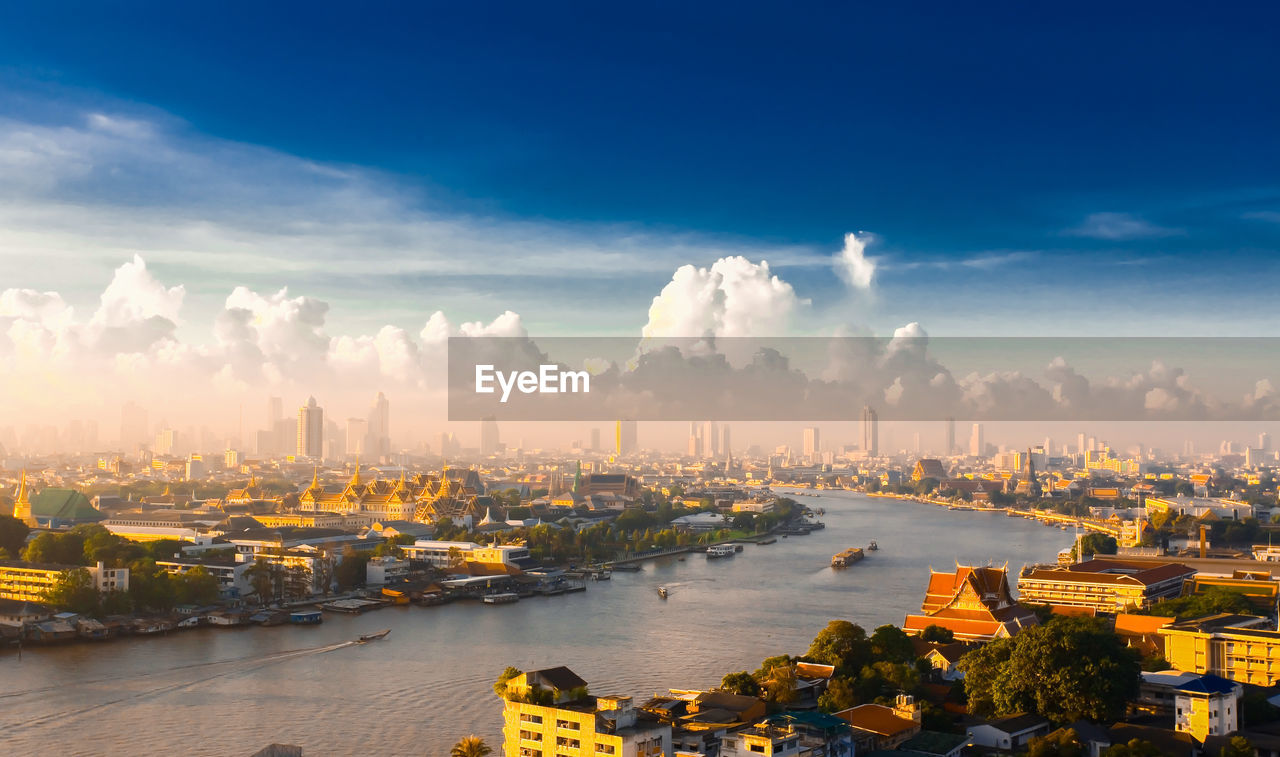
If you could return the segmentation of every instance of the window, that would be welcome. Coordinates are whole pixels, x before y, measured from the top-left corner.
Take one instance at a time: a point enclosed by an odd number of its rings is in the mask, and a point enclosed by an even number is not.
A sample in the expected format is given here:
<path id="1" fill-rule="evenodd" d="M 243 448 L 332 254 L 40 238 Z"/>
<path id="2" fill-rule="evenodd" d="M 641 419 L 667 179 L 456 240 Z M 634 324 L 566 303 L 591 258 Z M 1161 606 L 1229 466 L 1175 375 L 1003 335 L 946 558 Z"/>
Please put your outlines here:
<path id="1" fill-rule="evenodd" d="M 557 720 L 556 725 L 559 728 L 576 731 L 582 729 L 579 723 L 573 721 L 563 720 Z"/>
<path id="2" fill-rule="evenodd" d="M 611 755 L 615 754 L 616 750 L 614 746 L 609 744 L 596 744 L 596 751 L 598 754 Z"/>
<path id="3" fill-rule="evenodd" d="M 765 751 L 765 745 L 753 744 L 748 747 L 751 752 L 764 753 Z"/>
<path id="4" fill-rule="evenodd" d="M 534 724 L 540 724 L 543 722 L 543 718 L 539 715 L 531 714 L 521 714 L 521 721 L 524 722 Z"/>

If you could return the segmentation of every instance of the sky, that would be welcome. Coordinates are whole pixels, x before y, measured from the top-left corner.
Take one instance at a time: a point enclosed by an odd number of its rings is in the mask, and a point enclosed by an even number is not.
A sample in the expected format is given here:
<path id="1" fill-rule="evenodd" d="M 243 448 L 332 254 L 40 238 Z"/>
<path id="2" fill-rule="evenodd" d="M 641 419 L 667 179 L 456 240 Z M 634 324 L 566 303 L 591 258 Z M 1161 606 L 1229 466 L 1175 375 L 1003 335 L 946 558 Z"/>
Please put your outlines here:
<path id="1" fill-rule="evenodd" d="M 7 9 L 0 31 L 0 317 L 23 379 L 46 375 L 49 360 L 96 361 L 134 377 L 181 363 L 181 377 L 221 375 L 207 390 L 222 397 L 273 388 L 305 396 L 317 362 L 339 383 L 366 370 L 404 377 L 446 334 L 631 335 L 891 333 L 914 322 L 934 336 L 1277 335 L 1280 317 L 1272 307 L 1280 238 L 1277 10 L 1269 5 L 1115 4 L 943 6 L 720 4 L 382 4 L 371 10 L 338 3 L 76 4 L 49 2 Z"/>

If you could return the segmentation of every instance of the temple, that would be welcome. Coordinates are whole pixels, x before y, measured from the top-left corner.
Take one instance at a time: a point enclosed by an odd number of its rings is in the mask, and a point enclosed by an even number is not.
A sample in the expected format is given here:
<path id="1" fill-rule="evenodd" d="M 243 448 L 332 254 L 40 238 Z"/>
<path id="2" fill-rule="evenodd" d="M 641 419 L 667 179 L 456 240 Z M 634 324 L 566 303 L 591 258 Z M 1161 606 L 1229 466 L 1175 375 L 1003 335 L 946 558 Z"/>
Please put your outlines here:
<path id="1" fill-rule="evenodd" d="M 481 485 L 478 474 L 472 470 L 451 470 L 446 466 L 440 475 L 420 474 L 408 478 L 403 472 L 398 480 L 363 480 L 358 463 L 354 474 L 345 485 L 327 486 L 320 483 L 318 469 L 311 482 L 299 497 L 299 510 L 306 512 L 326 512 L 348 514 L 369 514 L 380 520 L 409 520 L 434 523 L 446 518 L 460 524 L 474 524 L 487 517 L 505 519 L 505 512 L 492 498 L 480 494 Z"/>
<path id="2" fill-rule="evenodd" d="M 957 565 L 954 573 L 931 572 L 929 584 L 920 614 L 908 614 L 902 627 L 908 634 L 921 634 L 928 626 L 935 625 L 952 631 L 956 640 L 969 641 L 988 641 L 993 639 L 1010 637 L 1023 628 L 1037 623 L 1036 616 L 1031 610 L 1018 605 L 1012 596 L 1008 582 L 1006 567 L 974 567 Z"/>

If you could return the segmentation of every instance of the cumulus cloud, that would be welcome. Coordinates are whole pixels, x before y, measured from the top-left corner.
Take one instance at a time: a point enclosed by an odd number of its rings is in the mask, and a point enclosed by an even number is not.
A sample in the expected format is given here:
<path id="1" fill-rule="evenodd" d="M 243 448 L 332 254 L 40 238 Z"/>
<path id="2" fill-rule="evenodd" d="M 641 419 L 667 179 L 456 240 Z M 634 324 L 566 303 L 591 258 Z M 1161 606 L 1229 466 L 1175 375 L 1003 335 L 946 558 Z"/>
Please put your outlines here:
<path id="1" fill-rule="evenodd" d="M 1112 241 L 1124 241 L 1175 236 L 1183 232 L 1179 229 L 1160 226 L 1132 214 L 1112 212 L 1100 212 L 1090 214 L 1078 225 L 1064 231 L 1065 235 Z"/>
<path id="2" fill-rule="evenodd" d="M 794 309 L 808 302 L 798 298 L 792 286 L 772 273 L 768 261 L 753 262 L 740 255 L 719 259 L 708 268 L 681 265 L 658 295 L 653 298 L 642 334 L 647 341 L 671 337 L 739 337 L 784 334 Z"/>
<path id="3" fill-rule="evenodd" d="M 876 261 L 866 256 L 866 248 L 873 239 L 872 235 L 865 233 L 846 233 L 844 240 L 844 246 L 834 259 L 834 265 L 837 273 L 846 284 L 857 289 L 866 290 L 871 287 L 877 266 Z"/>

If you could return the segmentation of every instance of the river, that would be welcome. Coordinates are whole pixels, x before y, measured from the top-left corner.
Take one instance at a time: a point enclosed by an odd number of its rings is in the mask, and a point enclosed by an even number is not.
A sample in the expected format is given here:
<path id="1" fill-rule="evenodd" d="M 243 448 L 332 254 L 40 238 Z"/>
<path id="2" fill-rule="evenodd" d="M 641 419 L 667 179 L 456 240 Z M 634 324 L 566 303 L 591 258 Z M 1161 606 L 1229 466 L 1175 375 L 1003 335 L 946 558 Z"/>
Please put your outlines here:
<path id="1" fill-rule="evenodd" d="M 930 566 L 949 571 L 956 563 L 1009 565 L 1012 575 L 1025 563 L 1052 561 L 1072 535 L 1029 520 L 841 492 L 795 498 L 825 511 L 826 530 L 749 547 L 731 559 L 709 560 L 698 554 L 648 563 L 640 573 L 616 573 L 611 581 L 591 582 L 586 592 L 497 606 L 463 602 L 437 607 L 395 607 L 357 616 L 327 615 L 322 626 L 192 630 L 160 638 L 133 638 L 105 642 L 0 653 L 0 754 L 247 756 L 272 742 L 300 744 L 309 757 L 324 755 L 445 755 L 457 738 L 474 732 L 500 748 L 501 708 L 490 684 L 505 667 L 569 666 L 590 683 L 594 694 L 630 694 L 641 700 L 659 691 L 712 686 L 727 672 L 755 668 L 764 656 L 801 652 L 829 619 L 849 619 L 870 630 L 920 608 Z M 848 570 L 830 569 L 831 554 L 875 540 L 881 548 Z M 391 627 L 387 640 L 351 645 L 360 633 Z M 669 600 L 658 597 L 657 586 L 669 587 Z"/>

